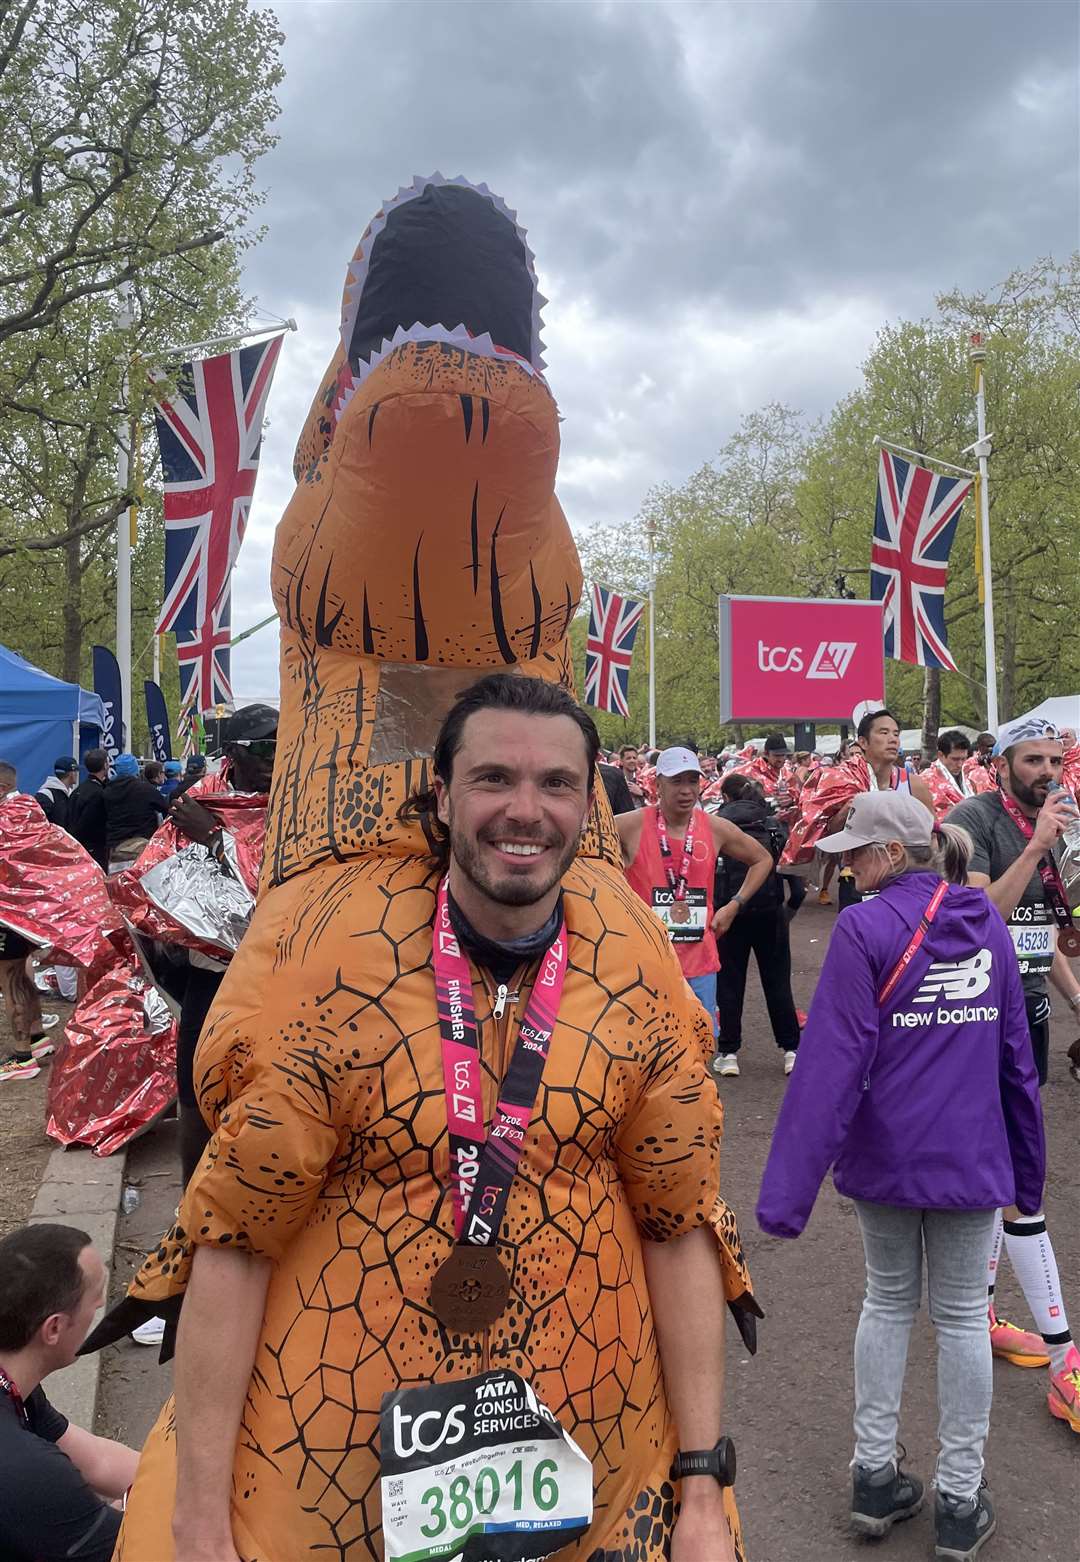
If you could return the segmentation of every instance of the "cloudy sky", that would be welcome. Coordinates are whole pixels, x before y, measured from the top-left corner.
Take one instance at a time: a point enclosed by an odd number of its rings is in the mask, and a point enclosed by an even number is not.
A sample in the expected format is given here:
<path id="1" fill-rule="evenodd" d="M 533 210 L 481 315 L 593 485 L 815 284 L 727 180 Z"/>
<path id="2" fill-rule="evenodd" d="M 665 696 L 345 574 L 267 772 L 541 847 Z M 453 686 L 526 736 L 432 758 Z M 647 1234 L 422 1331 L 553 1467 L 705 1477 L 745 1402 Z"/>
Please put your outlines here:
<path id="1" fill-rule="evenodd" d="M 682 481 L 727 439 L 743 413 L 775 398 L 812 414 L 825 411 L 857 382 L 858 367 L 883 322 L 926 314 L 941 290 L 990 287 L 1016 265 L 1079 247 L 1080 25 L 1074 0 L 682 0 L 681 4 L 532 0 L 317 0 L 279 0 L 274 8 L 286 37 L 278 147 L 261 165 L 268 236 L 247 265 L 247 285 L 265 309 L 296 318 L 300 332 L 287 338 L 272 397 L 258 489 L 233 591 L 237 632 L 270 612 L 268 573 L 274 526 L 292 491 L 291 459 L 297 433 L 336 341 L 344 268 L 371 214 L 413 174 L 463 174 L 504 195 L 530 233 L 544 292 L 548 379 L 564 417 L 559 496 L 575 529 L 633 519 L 652 484 Z M 234 651 L 233 684 L 240 701 L 277 693 L 277 638 L 271 626 Z"/>

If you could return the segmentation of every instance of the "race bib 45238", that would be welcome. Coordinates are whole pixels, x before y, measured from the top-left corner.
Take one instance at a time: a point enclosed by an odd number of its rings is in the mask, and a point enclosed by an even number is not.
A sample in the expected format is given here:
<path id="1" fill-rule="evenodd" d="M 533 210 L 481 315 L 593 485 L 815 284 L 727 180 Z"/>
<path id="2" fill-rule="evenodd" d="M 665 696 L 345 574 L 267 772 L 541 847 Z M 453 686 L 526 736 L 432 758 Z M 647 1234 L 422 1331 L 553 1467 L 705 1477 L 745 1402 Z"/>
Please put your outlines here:
<path id="1" fill-rule="evenodd" d="M 382 1506 L 385 1557 L 400 1562 L 429 1562 L 433 1559 L 463 1558 L 463 1562 L 540 1562 L 582 1535 L 591 1523 L 593 1498 L 591 1463 L 521 1377 L 513 1372 L 494 1371 L 457 1382 L 401 1390 L 384 1396 L 380 1417 Z"/>

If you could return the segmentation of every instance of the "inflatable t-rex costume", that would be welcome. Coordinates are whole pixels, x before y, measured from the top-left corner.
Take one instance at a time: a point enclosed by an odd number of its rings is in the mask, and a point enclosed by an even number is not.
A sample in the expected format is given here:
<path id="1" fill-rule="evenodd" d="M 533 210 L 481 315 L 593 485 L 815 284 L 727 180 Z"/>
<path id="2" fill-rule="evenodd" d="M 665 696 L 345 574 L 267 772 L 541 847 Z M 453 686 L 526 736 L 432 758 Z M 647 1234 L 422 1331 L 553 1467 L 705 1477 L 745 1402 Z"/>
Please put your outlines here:
<path id="1" fill-rule="evenodd" d="M 716 1200 L 719 1109 L 703 1069 L 696 1015 L 660 924 L 626 887 L 602 788 L 580 855 L 564 880 L 570 966 L 544 1079 L 504 1223 L 500 1254 L 511 1273 L 511 1304 L 485 1335 L 449 1335 L 429 1307 L 430 1279 L 453 1245 L 447 1137 L 431 954 L 436 871 L 420 828 L 397 819 L 400 804 L 427 781 L 433 738 L 456 693 L 486 671 L 511 668 L 570 684 L 566 632 L 582 586 L 576 551 L 554 492 L 558 449 L 557 408 L 540 373 L 539 302 L 530 254 L 512 213 L 485 189 L 435 176 L 405 189 L 373 219 L 349 268 L 342 340 L 298 445 L 298 488 L 277 532 L 272 584 L 282 623 L 282 704 L 260 903 L 205 1029 L 195 1065 L 203 1112 L 217 1129 L 171 1231 L 142 1268 L 132 1298 L 163 1311 L 185 1282 L 192 1243 L 234 1243 L 276 1260 L 234 1467 L 233 1531 L 244 1562 L 382 1557 L 377 1418 L 382 1394 L 403 1384 L 456 1379 L 494 1365 L 522 1372 L 594 1463 L 595 1520 L 582 1541 L 559 1555 L 597 1562 L 649 1562 L 664 1555 L 677 1504 L 668 1469 L 677 1442 L 660 1375 L 639 1233 L 658 1240 L 711 1219 L 723 1248 L 729 1299 L 755 1311 L 732 1217 Z M 145 1449 L 117 1555 L 127 1562 L 167 1562 L 176 1460 L 170 1402 Z M 477 1019 L 490 1044 L 492 1000 L 476 982 Z M 492 1100 L 503 1062 L 481 1058 Z"/>

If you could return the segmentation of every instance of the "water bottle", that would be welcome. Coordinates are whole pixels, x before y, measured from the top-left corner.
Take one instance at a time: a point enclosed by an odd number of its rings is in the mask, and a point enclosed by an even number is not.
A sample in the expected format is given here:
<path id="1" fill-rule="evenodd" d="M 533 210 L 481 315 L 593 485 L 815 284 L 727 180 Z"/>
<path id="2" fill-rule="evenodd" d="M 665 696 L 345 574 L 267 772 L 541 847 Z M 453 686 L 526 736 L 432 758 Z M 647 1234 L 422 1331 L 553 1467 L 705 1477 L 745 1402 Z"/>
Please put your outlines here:
<path id="1" fill-rule="evenodd" d="M 1064 793 L 1068 800 L 1073 819 L 1065 828 L 1061 838 L 1059 862 L 1063 880 L 1071 900 L 1075 900 L 1080 886 L 1080 812 L 1071 793 L 1058 781 L 1052 781 L 1048 788 L 1048 796 L 1057 793 Z M 1080 926 L 1080 919 L 1074 911 L 1074 927 Z"/>
<path id="2" fill-rule="evenodd" d="M 138 1188 L 131 1185 L 126 1185 L 123 1190 L 121 1200 L 121 1207 L 123 1214 L 129 1215 L 137 1209 L 141 1201 L 141 1194 Z"/>

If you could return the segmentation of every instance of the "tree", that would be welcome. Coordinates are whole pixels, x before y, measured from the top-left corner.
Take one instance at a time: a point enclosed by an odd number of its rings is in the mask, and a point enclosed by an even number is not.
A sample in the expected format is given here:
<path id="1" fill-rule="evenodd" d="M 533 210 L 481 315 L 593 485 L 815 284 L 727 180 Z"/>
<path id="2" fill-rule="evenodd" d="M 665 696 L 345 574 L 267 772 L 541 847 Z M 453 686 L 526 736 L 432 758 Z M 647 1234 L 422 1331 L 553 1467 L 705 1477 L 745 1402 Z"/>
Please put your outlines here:
<path id="1" fill-rule="evenodd" d="M 656 562 L 657 674 L 657 741 L 692 740 L 715 747 L 719 745 L 717 601 L 719 594 L 784 594 L 792 591 L 799 524 L 793 494 L 804 460 L 805 436 L 798 413 L 777 403 L 747 416 L 713 462 L 707 462 L 679 489 L 664 486 L 650 492 L 632 527 L 593 534 L 581 544 L 586 577 L 640 595 L 648 593 L 650 533 L 654 539 Z M 642 630 L 631 674 L 631 720 L 600 716 L 602 739 L 613 742 L 647 734 L 646 655 Z"/>
<path id="2" fill-rule="evenodd" d="M 153 443 L 148 371 L 175 363 L 174 348 L 236 328 L 250 311 L 239 286 L 241 253 L 261 236 L 250 222 L 260 202 L 254 164 L 272 142 L 281 37 L 271 12 L 251 10 L 244 0 L 0 0 L 0 588 L 6 596 L 5 636 L 25 654 L 70 679 L 88 679 L 91 641 L 112 642 L 115 586 L 112 540 L 115 521 L 146 486 Z M 162 546 L 160 512 L 152 505 L 141 512 L 133 569 L 134 647 L 145 644 L 160 595 Z M 133 446 L 128 494 L 116 492 L 119 441 Z M 132 324 L 122 330 L 119 315 L 125 291 Z"/>
<path id="3" fill-rule="evenodd" d="M 245 0 L 3 0 L 0 9 L 0 346 L 25 338 L 18 381 L 33 358 L 39 335 L 57 324 L 71 304 L 96 295 L 116 295 L 123 282 L 172 286 L 182 293 L 193 258 L 244 227 L 260 198 L 254 182 L 254 162 L 273 142 L 268 127 L 278 111 L 272 94 L 283 73 L 276 57 L 281 38 L 270 12 L 251 12 Z M 5 393 L 16 394 L 8 358 Z"/>
<path id="4" fill-rule="evenodd" d="M 1080 648 L 1072 631 L 1080 609 L 1080 422 L 1080 255 L 1064 266 L 1045 260 L 1017 272 L 990 293 L 941 296 L 935 318 L 884 326 L 862 368 L 861 383 L 816 427 L 807 428 L 792 411 L 774 403 L 745 419 L 734 437 L 682 487 L 653 490 L 631 528 L 585 537 L 582 547 L 587 576 L 632 593 L 648 587 L 647 536 L 651 527 L 657 544 L 657 703 L 660 740 L 718 741 L 716 597 L 721 594 L 867 597 L 877 461 L 875 435 L 956 465 L 971 466 L 964 452 L 976 436 L 968 337 L 974 327 L 988 336 L 986 367 L 988 421 L 995 440 L 989 487 L 1001 713 L 1015 716 L 1048 695 L 1080 689 Z M 950 647 L 960 671 L 938 673 L 890 660 L 886 667 L 886 697 L 905 726 L 923 724 L 924 744 L 931 746 L 941 725 L 986 723 L 983 612 L 975 560 L 976 502 L 966 501 L 952 550 L 945 606 Z M 601 734 L 609 743 L 647 731 L 645 657 L 641 651 L 631 672 L 631 720 L 601 717 Z"/>

